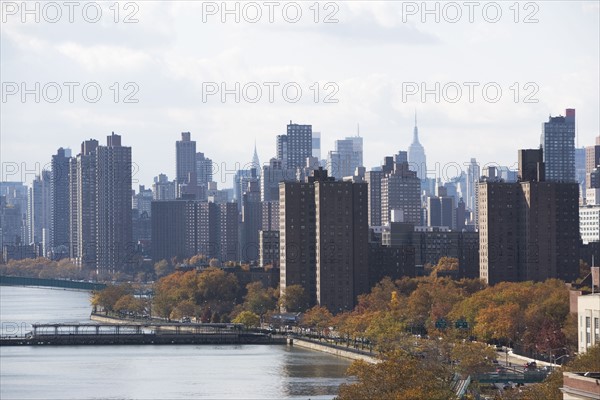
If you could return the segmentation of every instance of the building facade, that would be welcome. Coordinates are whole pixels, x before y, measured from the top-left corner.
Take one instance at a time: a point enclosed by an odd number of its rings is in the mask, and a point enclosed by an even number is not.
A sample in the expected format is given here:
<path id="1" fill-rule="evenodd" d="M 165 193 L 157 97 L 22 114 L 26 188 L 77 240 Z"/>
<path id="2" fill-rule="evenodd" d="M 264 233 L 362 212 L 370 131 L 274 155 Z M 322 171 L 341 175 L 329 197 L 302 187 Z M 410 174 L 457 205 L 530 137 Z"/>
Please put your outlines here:
<path id="1" fill-rule="evenodd" d="M 531 180 L 512 183 L 493 181 L 481 181 L 479 185 L 480 277 L 489 284 L 493 284 L 504 281 L 516 282 L 529 280 L 540 281 L 550 278 L 557 278 L 571 283 L 578 276 L 579 262 L 578 257 L 579 225 L 578 204 L 579 192 L 577 183 L 553 182 L 546 182 L 543 175 L 544 167 L 539 165 L 535 178 L 526 174 L 525 178 Z"/>
<path id="2" fill-rule="evenodd" d="M 543 123 L 543 130 L 541 140 L 546 171 L 546 180 L 550 182 L 575 182 L 575 109 L 567 109 L 565 116 L 550 117 L 548 122 Z"/>

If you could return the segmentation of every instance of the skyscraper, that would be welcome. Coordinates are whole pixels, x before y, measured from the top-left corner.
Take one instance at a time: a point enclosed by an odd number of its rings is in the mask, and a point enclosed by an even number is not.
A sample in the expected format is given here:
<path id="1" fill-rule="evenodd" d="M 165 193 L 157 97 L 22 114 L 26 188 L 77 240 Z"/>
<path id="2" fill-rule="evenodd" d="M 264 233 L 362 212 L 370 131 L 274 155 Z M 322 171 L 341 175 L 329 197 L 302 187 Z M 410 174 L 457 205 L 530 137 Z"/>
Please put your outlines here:
<path id="1" fill-rule="evenodd" d="M 239 259 L 240 261 L 250 262 L 258 260 L 259 256 L 259 231 L 262 227 L 262 209 L 260 188 L 257 181 L 250 181 L 247 185 L 242 196 L 243 200 L 240 245 L 240 249 L 241 253 Z"/>
<path id="2" fill-rule="evenodd" d="M 97 234 L 98 212 L 97 214 L 98 196 L 97 151 L 99 144 L 97 140 L 91 139 L 82 143 L 80 154 L 71 160 L 70 188 L 71 198 L 71 238 L 70 257 L 83 268 L 93 270 L 97 269 L 97 253 L 98 249 Z"/>
<path id="3" fill-rule="evenodd" d="M 196 165 L 197 185 L 204 188 L 208 188 L 208 183 L 213 180 L 213 169 L 212 160 L 204 155 L 201 151 L 196 154 Z"/>
<path id="4" fill-rule="evenodd" d="M 50 171 L 42 171 L 41 175 L 36 176 L 29 191 L 28 206 L 28 211 L 27 216 L 29 228 L 29 244 L 42 244 L 45 251 L 47 245 L 44 241 L 49 234 L 51 211 L 51 186 Z M 44 251 L 41 253 L 45 255 Z"/>
<path id="5" fill-rule="evenodd" d="M 549 182 L 544 180 L 543 168 L 538 161 L 533 169 L 533 161 L 543 159 L 542 150 L 520 150 L 519 160 L 530 160 L 529 165 L 519 166 L 521 181 L 514 183 L 508 183 L 497 181 L 482 181 L 479 186 L 480 277 L 489 284 L 493 284 L 504 281 L 542 281 L 552 277 L 571 282 L 578 276 L 579 263 L 578 249 L 579 235 L 578 184 L 574 182 Z"/>
<path id="6" fill-rule="evenodd" d="M 321 158 L 321 133 L 319 132 L 312 132 L 312 157 L 313 157 L 317 158 L 320 162 Z"/>
<path id="7" fill-rule="evenodd" d="M 121 146 L 121 136 L 113 133 L 107 138 L 107 146 L 100 146 L 97 140 L 90 139 L 82 143 L 80 155 L 70 161 L 70 200 L 71 204 L 70 235 L 72 239 L 70 250 L 71 257 L 84 268 L 95 269 L 99 273 L 112 273 L 126 270 L 133 263 L 136 251 L 132 238 L 132 168 L 131 147 Z"/>
<path id="8" fill-rule="evenodd" d="M 358 295 L 367 291 L 369 287 L 368 274 L 368 246 L 367 183 L 338 182 L 326 175 L 327 171 L 317 170 L 304 182 L 280 182 L 280 244 L 281 292 L 285 293 L 286 286 L 300 284 L 309 296 L 310 304 L 320 304 L 335 313 L 353 308 Z"/>
<path id="9" fill-rule="evenodd" d="M 152 186 L 153 196 L 153 200 L 174 200 L 176 197 L 176 191 L 175 187 L 177 182 L 169 181 L 168 176 L 164 174 L 160 174 L 156 177 L 154 177 L 154 182 Z"/>
<path id="10" fill-rule="evenodd" d="M 381 224 L 386 226 L 391 220 L 391 215 L 394 210 L 402 214 L 402 222 L 411 223 L 417 225 L 421 225 L 421 202 L 420 191 L 421 183 L 416 172 L 409 170 L 409 163 L 395 163 L 393 171 L 381 179 Z"/>
<path id="11" fill-rule="evenodd" d="M 69 231 L 70 199 L 69 201 L 69 160 L 71 157 L 71 153 L 70 149 L 63 149 L 62 147 L 58 149 L 57 154 L 52 156 L 51 168 L 52 174 L 51 186 L 52 204 L 51 214 L 52 212 L 50 239 L 52 249 L 55 257 L 59 258 L 68 255 L 70 242 Z"/>
<path id="12" fill-rule="evenodd" d="M 438 196 L 432 196 L 427 198 L 427 226 L 432 227 L 446 227 L 453 230 L 455 227 L 455 220 L 454 216 L 455 212 L 454 203 L 454 198 L 447 195 L 446 187 L 438 187 Z"/>
<path id="13" fill-rule="evenodd" d="M 301 168 L 305 166 L 307 158 L 312 156 L 312 125 L 303 125 L 295 124 L 290 121 L 290 123 L 287 127 L 287 160 L 285 164 L 287 168 Z"/>
<path id="14" fill-rule="evenodd" d="M 357 167 L 363 166 L 363 138 L 359 136 L 355 137 L 348 137 L 342 140 L 336 140 L 335 145 L 335 150 L 328 152 L 327 168 L 331 176 L 339 180 L 347 176 L 352 176 L 354 173 Z"/>
<path id="15" fill-rule="evenodd" d="M 600 164 L 600 136 L 596 139 L 596 144 L 592 146 L 587 146 L 585 149 L 586 188 L 591 188 L 590 173 L 594 171 Z"/>
<path id="16" fill-rule="evenodd" d="M 176 176 L 177 184 L 186 184 L 195 183 L 197 179 L 196 174 L 196 142 L 191 140 L 191 132 L 181 132 L 181 141 L 176 141 Z"/>
<path id="17" fill-rule="evenodd" d="M 262 168 L 257 151 L 256 145 L 256 141 L 254 147 L 253 159 L 252 157 L 251 168 L 257 169 L 256 170 L 259 177 L 262 170 Z"/>
<path id="18" fill-rule="evenodd" d="M 548 122 L 543 123 L 543 130 L 541 138 L 541 144 L 544 154 L 544 160 L 546 171 L 546 180 L 550 182 L 575 182 L 575 109 L 566 109 L 566 116 L 550 117 Z"/>
<path id="19" fill-rule="evenodd" d="M 467 166 L 466 188 L 466 192 L 465 201 L 466 209 L 471 212 L 472 219 L 472 223 L 477 229 L 478 225 L 478 185 L 481 174 L 480 167 L 475 158 L 472 158 Z"/>
<path id="20" fill-rule="evenodd" d="M 276 158 L 282 162 L 282 168 L 286 168 L 288 160 L 288 135 L 277 135 L 276 140 Z"/>
<path id="21" fill-rule="evenodd" d="M 368 248 L 368 215 L 367 211 L 368 193 L 367 183 L 355 183 L 348 181 L 332 181 L 326 180 L 326 170 L 325 176 L 319 180 L 315 179 L 314 189 L 316 240 L 316 274 L 317 298 L 318 304 L 327 308 L 333 313 L 352 310 L 356 304 L 357 296 L 369 291 Z"/>
<path id="22" fill-rule="evenodd" d="M 96 168 L 97 174 L 96 189 L 97 219 L 96 227 L 97 253 L 97 268 L 100 272 L 105 271 L 110 272 L 123 271 L 132 263 L 135 252 L 135 248 L 132 242 L 132 199 L 131 195 L 132 181 L 132 158 L 131 147 L 121 146 L 121 136 L 113 133 L 107 139 L 107 146 L 99 146 L 96 150 Z"/>
<path id="23" fill-rule="evenodd" d="M 266 165 L 262 167 L 262 175 L 260 180 L 261 192 L 261 201 L 265 202 L 268 201 L 279 201 L 279 183 L 283 181 L 292 181 L 296 180 L 296 173 L 295 169 L 291 169 L 283 168 L 282 161 L 274 158 L 272 158 L 267 167 Z"/>
<path id="24" fill-rule="evenodd" d="M 294 285 L 301 285 L 309 299 L 310 306 L 317 304 L 316 281 L 315 222 L 314 184 L 306 182 L 281 182 L 279 185 L 280 193 L 279 207 L 280 229 L 280 285 L 281 294 L 285 293 L 286 287 Z"/>
<path id="25" fill-rule="evenodd" d="M 411 170 L 417 172 L 417 177 L 422 180 L 427 179 L 427 174 L 426 157 L 424 149 L 422 145 L 420 144 L 418 136 L 417 117 L 415 112 L 415 126 L 413 132 L 413 141 L 409 147 L 408 152 L 408 160 Z"/>

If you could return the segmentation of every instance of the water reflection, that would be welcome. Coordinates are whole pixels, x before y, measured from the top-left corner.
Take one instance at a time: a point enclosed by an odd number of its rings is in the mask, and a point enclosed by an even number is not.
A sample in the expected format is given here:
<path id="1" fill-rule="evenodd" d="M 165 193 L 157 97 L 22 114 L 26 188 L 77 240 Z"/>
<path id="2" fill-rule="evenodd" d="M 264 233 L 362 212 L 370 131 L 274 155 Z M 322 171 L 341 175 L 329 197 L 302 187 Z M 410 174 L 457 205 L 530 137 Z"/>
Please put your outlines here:
<path id="1" fill-rule="evenodd" d="M 338 386 L 346 381 L 345 372 L 351 361 L 325 354 L 286 346 L 253 345 L 244 346 L 78 346 L 2 347 L 0 367 L 0 399 L 26 398 L 31 399 L 181 399 L 330 399 L 336 395 Z M 0 322 L 17 321 L 29 324 L 33 322 L 86 322 L 90 311 L 87 293 L 28 288 L 0 287 Z"/>

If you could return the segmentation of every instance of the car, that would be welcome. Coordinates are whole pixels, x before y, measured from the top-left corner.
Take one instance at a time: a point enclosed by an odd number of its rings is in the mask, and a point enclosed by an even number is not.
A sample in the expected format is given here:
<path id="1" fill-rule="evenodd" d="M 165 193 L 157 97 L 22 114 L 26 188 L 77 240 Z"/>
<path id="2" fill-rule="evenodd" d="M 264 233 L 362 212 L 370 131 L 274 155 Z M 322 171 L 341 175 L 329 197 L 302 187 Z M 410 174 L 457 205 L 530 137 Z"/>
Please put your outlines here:
<path id="1" fill-rule="evenodd" d="M 180 322 L 183 323 L 190 323 L 191 321 L 190 317 L 183 317 Z"/>
<path id="2" fill-rule="evenodd" d="M 537 363 L 534 361 L 529 362 L 525 363 L 524 368 L 528 370 L 536 370 L 537 368 Z"/>

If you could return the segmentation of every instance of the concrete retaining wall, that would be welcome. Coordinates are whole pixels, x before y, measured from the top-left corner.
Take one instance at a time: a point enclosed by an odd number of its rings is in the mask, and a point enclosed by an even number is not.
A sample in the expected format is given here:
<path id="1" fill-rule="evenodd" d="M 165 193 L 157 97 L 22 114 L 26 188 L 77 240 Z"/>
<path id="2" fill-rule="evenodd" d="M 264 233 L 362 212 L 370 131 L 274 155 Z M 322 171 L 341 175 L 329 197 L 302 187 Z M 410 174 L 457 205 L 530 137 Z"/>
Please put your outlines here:
<path id="1" fill-rule="evenodd" d="M 358 353 L 332 346 L 296 338 L 288 338 L 288 345 L 291 345 L 309 349 L 326 353 L 349 359 L 356 360 L 362 360 L 372 364 L 380 362 L 376 357 L 368 355 Z"/>
<path id="2" fill-rule="evenodd" d="M 95 321 L 100 323 L 111 324 L 125 324 L 129 325 L 140 324 L 144 324 L 140 321 L 137 321 L 117 318 L 108 316 L 103 316 L 96 314 L 91 314 L 90 319 L 90 320 Z M 148 322 L 145 323 L 149 323 L 149 320 Z"/>

